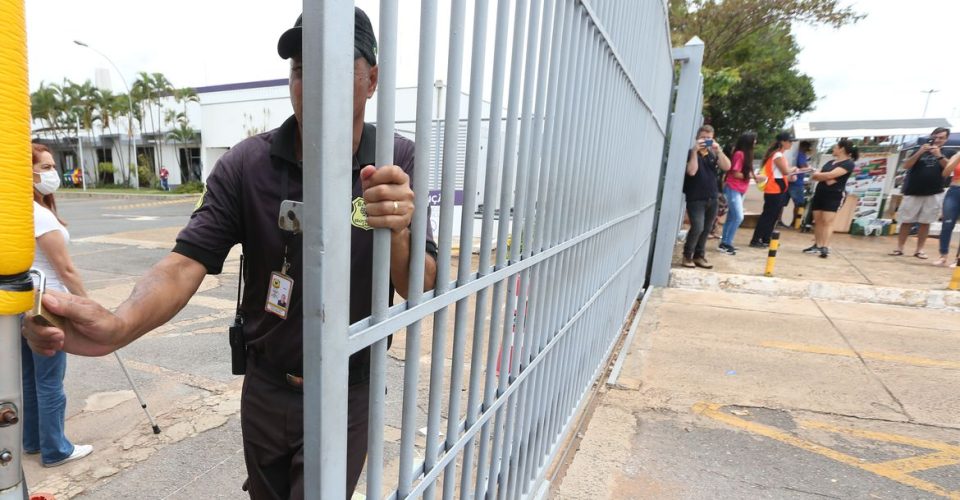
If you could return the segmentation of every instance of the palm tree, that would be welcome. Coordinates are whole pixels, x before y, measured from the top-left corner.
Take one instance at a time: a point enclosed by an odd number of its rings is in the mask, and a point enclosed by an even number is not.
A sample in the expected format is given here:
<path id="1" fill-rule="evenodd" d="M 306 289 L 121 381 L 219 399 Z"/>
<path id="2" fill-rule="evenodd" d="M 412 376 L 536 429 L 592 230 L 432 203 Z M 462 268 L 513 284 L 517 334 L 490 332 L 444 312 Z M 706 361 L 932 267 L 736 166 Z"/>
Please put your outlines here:
<path id="1" fill-rule="evenodd" d="M 43 124 L 47 133 L 52 133 L 56 142 L 60 143 L 59 126 L 60 120 L 59 118 L 63 111 L 59 88 L 55 85 L 48 85 L 44 82 L 41 82 L 39 88 L 31 94 L 31 119 L 38 120 Z"/>
<path id="2" fill-rule="evenodd" d="M 185 148 L 189 144 L 195 140 L 198 134 L 197 130 L 191 127 L 185 113 L 176 113 L 176 119 L 179 125 L 166 135 L 167 142 L 172 142 L 176 145 L 181 145 Z M 177 155 L 178 167 L 182 173 L 184 170 L 183 162 L 179 154 Z M 186 182 L 191 179 L 181 179 L 181 182 Z"/>

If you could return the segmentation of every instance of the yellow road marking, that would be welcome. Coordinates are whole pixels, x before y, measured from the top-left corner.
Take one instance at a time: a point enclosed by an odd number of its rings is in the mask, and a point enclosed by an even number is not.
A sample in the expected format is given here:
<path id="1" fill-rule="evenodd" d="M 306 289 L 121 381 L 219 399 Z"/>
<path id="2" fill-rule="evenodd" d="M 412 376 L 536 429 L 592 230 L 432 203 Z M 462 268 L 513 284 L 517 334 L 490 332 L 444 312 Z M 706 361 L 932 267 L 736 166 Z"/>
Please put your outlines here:
<path id="1" fill-rule="evenodd" d="M 181 204 L 194 204 L 198 199 L 191 197 L 189 198 L 179 198 L 171 200 L 165 200 L 132 204 L 118 205 L 107 207 L 107 209 L 114 210 L 122 210 L 142 208 L 159 206 Z"/>
<path id="2" fill-rule="evenodd" d="M 861 352 L 860 356 L 865 359 L 924 367 L 933 367 L 960 370 L 960 362 L 954 361 L 919 357 L 876 352 Z M 858 357 L 851 349 L 774 341 L 764 341 L 759 346 L 798 352 L 839 356 L 853 358 Z"/>
<path id="3" fill-rule="evenodd" d="M 904 466 L 909 464 L 899 464 L 895 461 L 879 463 L 871 463 L 864 460 L 798 437 L 774 427 L 742 419 L 721 410 L 722 404 L 699 402 L 692 407 L 693 412 L 731 426 L 793 446 L 872 473 L 914 488 L 952 500 L 960 500 L 960 491 L 950 491 L 936 484 L 913 477 L 908 472 L 898 469 L 898 466 Z M 907 437 L 864 431 L 855 432 L 878 436 L 893 436 L 902 441 L 912 439 Z M 825 430 L 847 431 L 829 425 L 817 422 Z M 951 447 L 943 443 L 937 443 L 939 447 Z M 951 465 L 958 462 L 954 461 L 943 465 Z"/>
<path id="4" fill-rule="evenodd" d="M 848 428 L 837 427 L 823 422 L 802 419 L 796 422 L 801 427 L 824 430 L 835 433 L 844 434 L 867 439 L 928 449 L 941 451 L 960 455 L 960 446 L 951 445 L 946 443 L 893 434 L 879 432 Z"/>
<path id="5" fill-rule="evenodd" d="M 953 465 L 960 463 L 960 454 L 948 452 L 939 452 L 920 456 L 887 461 L 880 464 L 903 473 L 907 473 L 923 471 Z"/>

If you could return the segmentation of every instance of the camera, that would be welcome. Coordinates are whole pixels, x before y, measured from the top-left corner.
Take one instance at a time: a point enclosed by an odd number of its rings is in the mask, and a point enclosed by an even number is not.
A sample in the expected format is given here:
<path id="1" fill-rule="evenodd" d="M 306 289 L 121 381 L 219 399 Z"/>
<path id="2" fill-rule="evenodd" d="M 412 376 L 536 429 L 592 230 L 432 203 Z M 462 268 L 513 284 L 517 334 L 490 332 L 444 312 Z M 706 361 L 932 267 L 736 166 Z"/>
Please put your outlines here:
<path id="1" fill-rule="evenodd" d="M 935 141 L 933 138 L 929 138 L 926 143 L 929 145 L 934 145 Z"/>
<path id="2" fill-rule="evenodd" d="M 235 375 L 241 375 L 245 374 L 247 355 L 247 348 L 243 332 L 243 326 L 244 320 L 242 314 L 238 312 L 235 317 L 234 322 L 229 328 L 229 342 L 231 350 L 232 373 Z"/>
<path id="3" fill-rule="evenodd" d="M 704 145 L 706 148 L 710 148 L 713 146 L 714 142 L 714 140 L 712 139 L 705 139 L 704 144 Z"/>

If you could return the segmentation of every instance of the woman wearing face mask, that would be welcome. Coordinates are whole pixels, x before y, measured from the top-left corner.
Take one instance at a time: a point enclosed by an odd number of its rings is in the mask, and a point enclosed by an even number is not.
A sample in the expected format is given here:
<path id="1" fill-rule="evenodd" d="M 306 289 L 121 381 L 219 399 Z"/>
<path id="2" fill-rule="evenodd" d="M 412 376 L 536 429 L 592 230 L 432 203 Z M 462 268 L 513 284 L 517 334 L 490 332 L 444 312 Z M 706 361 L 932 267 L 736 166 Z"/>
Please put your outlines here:
<path id="1" fill-rule="evenodd" d="M 31 454 L 39 453 L 44 467 L 54 467 L 89 455 L 94 449 L 89 445 L 73 445 L 64 434 L 66 397 L 63 387 L 67 356 L 61 351 L 51 357 L 34 354 L 22 339 L 22 375 L 24 401 L 23 416 L 23 444 L 25 452 Z M 36 246 L 33 268 L 43 271 L 46 277 L 46 288 L 87 296 L 80 277 L 67 250 L 69 234 L 58 214 L 54 194 L 60 185 L 60 177 L 49 149 L 45 145 L 33 144 L 32 151 L 34 190 L 34 219 Z"/>

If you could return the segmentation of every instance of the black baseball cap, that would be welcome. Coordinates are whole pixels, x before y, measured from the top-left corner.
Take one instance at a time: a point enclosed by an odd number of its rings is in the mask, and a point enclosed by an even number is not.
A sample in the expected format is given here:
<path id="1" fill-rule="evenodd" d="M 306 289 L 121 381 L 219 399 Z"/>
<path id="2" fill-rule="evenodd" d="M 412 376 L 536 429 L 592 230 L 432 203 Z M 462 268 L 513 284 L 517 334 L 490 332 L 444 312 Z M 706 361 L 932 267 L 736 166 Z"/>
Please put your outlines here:
<path id="1" fill-rule="evenodd" d="M 797 140 L 791 132 L 781 132 L 776 136 L 776 140 L 782 142 L 794 142 Z"/>
<path id="2" fill-rule="evenodd" d="M 354 44 L 357 57 L 362 57 L 372 66 L 377 65 L 377 42 L 370 19 L 362 9 L 355 7 L 355 27 Z M 279 39 L 277 48 L 279 56 L 283 59 L 288 59 L 302 53 L 302 14 L 296 21 L 293 27 L 284 32 Z"/>

